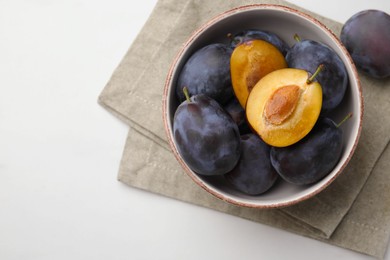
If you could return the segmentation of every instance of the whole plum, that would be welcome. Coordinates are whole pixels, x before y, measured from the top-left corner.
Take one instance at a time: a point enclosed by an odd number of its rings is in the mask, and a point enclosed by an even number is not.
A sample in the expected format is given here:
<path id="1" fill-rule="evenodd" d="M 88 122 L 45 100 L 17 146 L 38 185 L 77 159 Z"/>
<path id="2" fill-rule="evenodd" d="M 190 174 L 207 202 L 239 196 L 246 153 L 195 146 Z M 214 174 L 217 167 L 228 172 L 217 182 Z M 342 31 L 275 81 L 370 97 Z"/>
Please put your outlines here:
<path id="1" fill-rule="evenodd" d="M 238 190 L 249 195 L 256 195 L 264 193 L 272 187 L 278 178 L 278 174 L 273 167 L 270 161 L 270 147 L 266 144 L 255 134 L 247 134 L 241 136 L 242 151 L 240 159 L 234 169 L 225 175 L 227 181 L 233 185 Z"/>
<path id="2" fill-rule="evenodd" d="M 377 78 L 385 78 L 390 76 L 390 15 L 384 12 L 377 10 L 365 10 L 357 13 L 347 20 L 342 29 L 340 39 L 347 49 L 355 63 L 357 67 L 371 76 Z"/>
<path id="3" fill-rule="evenodd" d="M 319 65 L 323 64 L 324 66 L 323 70 L 317 75 L 316 79 L 322 86 L 323 97 L 321 113 L 324 115 L 337 107 L 341 102 L 347 89 L 348 81 L 348 75 L 344 64 L 339 56 L 328 46 L 319 42 L 311 40 L 298 40 L 286 55 L 286 59 L 289 67 L 294 68 L 303 69 L 313 74 L 315 72 Z"/>
<path id="4" fill-rule="evenodd" d="M 331 119 L 323 117 L 319 119 L 313 129 L 304 139 L 293 145 L 281 148 L 277 147 L 271 147 L 271 161 L 273 166 L 282 178 L 288 182 L 299 185 L 311 184 L 317 182 L 331 172 L 339 160 L 342 150 L 342 131 Z"/>
<path id="5" fill-rule="evenodd" d="M 239 101 L 234 97 L 223 107 L 227 113 L 231 116 L 235 123 L 238 125 L 239 131 L 241 135 L 249 133 L 251 133 L 251 130 L 248 123 L 247 124 L 246 116 L 244 108 L 240 105 Z"/>
<path id="6" fill-rule="evenodd" d="M 240 156 L 240 146 L 241 142 L 238 128 L 236 124 L 232 119 L 215 100 L 203 94 L 199 94 L 193 96 L 180 104 L 175 112 L 173 124 L 173 131 L 174 137 L 179 153 L 190 168 L 195 172 L 202 175 L 221 175 L 231 171 L 238 161 Z"/>
<path id="7" fill-rule="evenodd" d="M 219 43 L 214 43 L 206 46 L 198 50 L 193 54 L 190 57 L 179 74 L 176 90 L 177 97 L 181 102 L 185 100 L 185 97 L 183 93 L 183 88 L 187 87 L 190 95 L 205 94 L 222 104 L 231 99 L 234 95 L 231 83 L 230 68 L 230 59 L 232 52 L 232 48 L 227 45 Z"/>
<path id="8" fill-rule="evenodd" d="M 245 30 L 240 32 L 236 34 L 231 38 L 231 42 L 230 44 L 232 48 L 235 48 L 236 46 L 248 41 L 253 40 L 263 40 L 268 42 L 275 46 L 284 56 L 286 55 L 288 50 L 289 50 L 289 47 L 286 42 L 282 40 L 279 36 L 272 32 L 266 31 L 264 30 L 253 29 L 249 30 Z"/>

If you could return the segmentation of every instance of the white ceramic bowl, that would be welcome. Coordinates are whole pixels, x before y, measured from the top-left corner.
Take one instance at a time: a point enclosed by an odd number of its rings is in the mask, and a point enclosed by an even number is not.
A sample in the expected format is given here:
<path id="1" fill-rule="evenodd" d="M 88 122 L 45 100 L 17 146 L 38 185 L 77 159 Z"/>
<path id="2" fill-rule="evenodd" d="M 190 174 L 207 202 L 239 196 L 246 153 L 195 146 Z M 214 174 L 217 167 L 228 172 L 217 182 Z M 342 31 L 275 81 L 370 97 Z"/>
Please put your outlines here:
<path id="1" fill-rule="evenodd" d="M 163 118 L 169 143 L 175 156 L 181 165 L 194 182 L 208 192 L 221 199 L 239 206 L 262 208 L 274 208 L 288 206 L 300 202 L 313 196 L 321 191 L 333 182 L 337 176 L 341 174 L 351 158 L 357 145 L 362 125 L 363 107 L 362 93 L 357 71 L 347 51 L 338 38 L 325 26 L 317 20 L 309 15 L 285 6 L 271 5 L 249 5 L 239 7 L 220 14 L 195 31 L 181 49 L 172 64 L 167 77 L 163 97 Z M 346 67 L 349 78 L 349 85 L 342 103 L 330 117 L 337 123 L 350 112 L 354 114 L 343 127 L 344 144 L 341 158 L 331 173 L 315 184 L 307 186 L 297 186 L 281 181 L 274 187 L 262 195 L 256 196 L 248 196 L 234 190 L 220 178 L 211 178 L 198 175 L 188 167 L 178 152 L 173 136 L 172 129 L 174 112 L 179 104 L 175 92 L 176 81 L 183 66 L 192 53 L 206 45 L 218 42 L 228 42 L 226 35 L 230 33 L 234 34 L 246 29 L 257 29 L 266 30 L 276 33 L 291 46 L 294 44 L 293 34 L 297 33 L 301 38 L 315 40 L 327 44 L 339 55 Z"/>

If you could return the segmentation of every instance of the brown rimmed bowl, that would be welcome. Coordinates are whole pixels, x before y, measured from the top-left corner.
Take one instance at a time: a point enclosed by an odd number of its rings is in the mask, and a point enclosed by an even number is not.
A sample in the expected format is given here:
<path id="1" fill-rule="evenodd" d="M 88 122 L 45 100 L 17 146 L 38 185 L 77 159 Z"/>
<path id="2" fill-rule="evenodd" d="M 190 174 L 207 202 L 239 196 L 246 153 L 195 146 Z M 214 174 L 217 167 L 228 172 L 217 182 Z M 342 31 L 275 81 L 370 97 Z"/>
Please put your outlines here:
<path id="1" fill-rule="evenodd" d="M 220 199 L 239 206 L 258 208 L 275 208 L 289 206 L 305 200 L 319 193 L 334 181 L 343 171 L 352 157 L 359 140 L 362 125 L 363 109 L 363 98 L 358 73 L 348 52 L 335 34 L 319 21 L 307 14 L 285 6 L 263 4 L 243 6 L 227 11 L 210 20 L 194 32 L 179 51 L 170 68 L 166 81 L 163 96 L 163 120 L 169 144 L 176 158 L 185 171 L 195 183 L 211 194 Z M 293 36 L 296 32 L 303 39 L 309 39 L 318 41 L 328 45 L 338 54 L 344 63 L 349 77 L 349 85 L 342 103 L 330 116 L 337 123 L 349 113 L 352 112 L 353 116 L 349 119 L 348 123 L 343 125 L 343 148 L 342 155 L 338 163 L 327 176 L 315 184 L 303 186 L 298 186 L 280 181 L 266 193 L 256 196 L 245 195 L 233 189 L 221 178 L 217 178 L 198 175 L 189 168 L 179 153 L 173 135 L 173 119 L 176 108 L 179 104 L 175 92 L 176 84 L 178 76 L 187 59 L 197 50 L 208 44 L 219 42 L 226 43 L 230 40 L 225 36 L 229 33 L 233 34 L 248 29 L 257 29 L 266 30 L 276 33 L 291 46 L 295 43 Z"/>

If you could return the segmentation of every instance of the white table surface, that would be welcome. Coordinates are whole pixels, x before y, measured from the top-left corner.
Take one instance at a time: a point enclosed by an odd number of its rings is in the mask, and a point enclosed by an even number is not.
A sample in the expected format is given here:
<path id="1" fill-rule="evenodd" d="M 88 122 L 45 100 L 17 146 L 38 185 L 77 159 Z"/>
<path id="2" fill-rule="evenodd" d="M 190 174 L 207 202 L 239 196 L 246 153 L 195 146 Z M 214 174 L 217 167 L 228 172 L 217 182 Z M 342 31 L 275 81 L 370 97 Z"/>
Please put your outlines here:
<path id="1" fill-rule="evenodd" d="M 0 256 L 0 260 L 23 259 L 138 259 L 246 259 L 372 259 L 367 256 L 236 217 L 131 188 L 117 181 L 116 177 L 128 127 L 97 104 L 97 97 L 151 12 L 156 0 L 131 1 L 125 0 L 71 0 L 65 1 L 43 0 L 0 0 Z M 371 8 L 381 9 L 390 13 L 390 0 L 316 1 L 293 0 L 292 2 L 343 23 L 353 14 L 361 10 Z M 389 251 L 385 259 L 390 259 Z"/>

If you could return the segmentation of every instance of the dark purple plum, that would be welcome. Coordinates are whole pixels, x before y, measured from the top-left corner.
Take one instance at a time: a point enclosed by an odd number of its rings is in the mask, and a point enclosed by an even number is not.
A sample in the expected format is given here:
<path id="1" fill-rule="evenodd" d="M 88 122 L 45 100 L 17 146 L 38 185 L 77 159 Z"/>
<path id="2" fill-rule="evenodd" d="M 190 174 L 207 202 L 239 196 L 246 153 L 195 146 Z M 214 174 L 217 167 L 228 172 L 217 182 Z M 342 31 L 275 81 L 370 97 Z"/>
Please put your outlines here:
<path id="1" fill-rule="evenodd" d="M 259 195 L 269 190 L 275 183 L 279 176 L 273 167 L 270 161 L 270 147 L 265 143 L 255 134 L 247 134 L 241 136 L 241 142 L 242 150 L 240 159 L 234 169 L 225 175 L 226 178 L 229 183 L 238 190 L 249 195 Z"/>
<path id="2" fill-rule="evenodd" d="M 357 67 L 369 75 L 375 78 L 385 78 L 390 76 L 390 15 L 384 12 L 377 10 L 365 10 L 357 13 L 347 20 L 342 29 L 340 39 L 347 49 Z"/>
<path id="3" fill-rule="evenodd" d="M 238 128 L 236 124 L 220 105 L 213 99 L 203 94 L 199 94 L 193 96 L 180 104 L 175 112 L 173 126 L 174 139 L 180 154 L 189 167 L 195 172 L 201 175 L 221 175 L 231 171 L 238 161 L 240 156 L 240 148 L 241 142 Z"/>
<path id="4" fill-rule="evenodd" d="M 289 49 L 289 47 L 279 36 L 274 33 L 268 31 L 262 30 L 250 29 L 252 30 L 245 30 L 238 33 L 233 36 L 230 44 L 232 48 L 234 48 L 238 45 L 243 43 L 244 42 L 257 39 L 259 40 L 263 40 L 268 42 L 275 46 L 283 55 L 284 56 L 286 55 Z"/>
<path id="5" fill-rule="evenodd" d="M 343 144 L 342 143 L 343 136 L 342 131 L 331 119 L 324 117 L 320 117 L 316 124 L 310 133 L 300 141 L 293 145 L 285 147 L 271 147 L 271 163 L 281 177 L 288 182 L 299 185 L 311 184 L 320 180 L 330 173 L 338 162 L 342 153 Z"/>
<path id="6" fill-rule="evenodd" d="M 205 46 L 192 54 L 184 66 L 179 75 L 176 88 L 176 93 L 180 102 L 184 101 L 185 97 L 183 93 L 183 88 L 187 87 L 190 95 L 204 94 L 214 99 L 219 103 L 223 104 L 232 98 L 234 94 L 231 83 L 230 68 L 230 59 L 233 49 L 229 46 L 224 44 L 216 43 Z"/>
<path id="7" fill-rule="evenodd" d="M 232 118 L 237 125 L 239 129 L 239 131 L 241 135 L 249 133 L 251 133 L 251 130 L 248 123 L 247 123 L 245 110 L 243 108 L 240 104 L 236 97 L 234 97 L 223 107 L 225 110 Z"/>
<path id="8" fill-rule="evenodd" d="M 313 74 L 321 63 L 324 67 L 321 72 L 317 75 L 316 79 L 322 86 L 323 97 L 321 113 L 324 115 L 335 109 L 342 101 L 348 85 L 348 75 L 344 64 L 338 55 L 328 46 L 319 42 L 308 40 L 298 40 L 286 55 L 286 60 L 289 67 L 294 68 L 303 69 Z"/>

